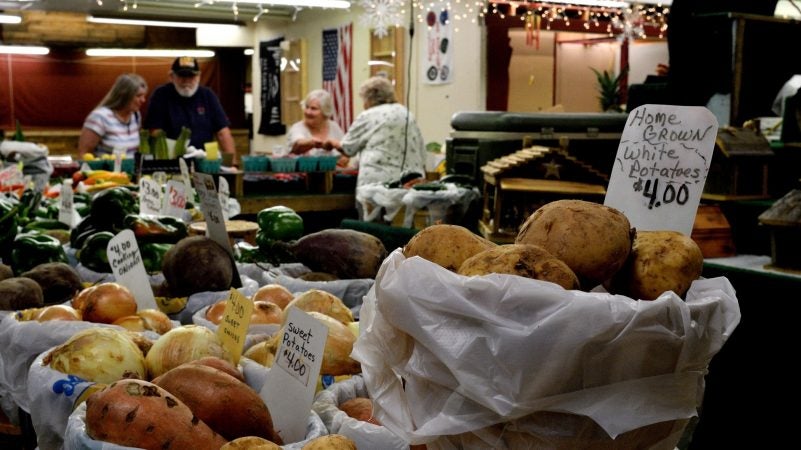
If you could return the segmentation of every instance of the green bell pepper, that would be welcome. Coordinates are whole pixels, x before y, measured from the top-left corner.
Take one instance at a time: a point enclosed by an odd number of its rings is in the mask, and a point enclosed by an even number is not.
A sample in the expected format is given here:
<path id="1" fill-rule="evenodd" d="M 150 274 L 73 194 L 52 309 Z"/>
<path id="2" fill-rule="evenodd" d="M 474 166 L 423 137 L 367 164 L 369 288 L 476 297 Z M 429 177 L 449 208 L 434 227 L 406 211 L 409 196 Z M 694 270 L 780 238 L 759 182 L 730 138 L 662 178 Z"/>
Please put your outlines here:
<path id="1" fill-rule="evenodd" d="M 169 249 L 172 248 L 174 244 L 170 243 L 145 243 L 140 245 L 140 251 L 146 271 L 149 273 L 161 272 L 164 258 L 164 256 Z"/>
<path id="2" fill-rule="evenodd" d="M 0 198 L 0 253 L 0 257 L 2 257 L 5 261 L 9 255 L 11 245 L 18 232 L 18 224 L 17 213 L 19 206 L 13 202 L 4 198 Z"/>
<path id="3" fill-rule="evenodd" d="M 22 227 L 24 232 L 33 231 L 56 230 L 65 230 L 70 231 L 70 226 L 56 219 L 46 219 L 37 217 L 27 223 Z"/>
<path id="4" fill-rule="evenodd" d="M 102 225 L 110 225 L 111 229 L 118 231 L 124 228 L 124 218 L 130 214 L 135 214 L 139 211 L 137 200 L 132 191 L 124 187 L 114 187 L 99 192 L 92 198 L 89 215 L 93 217 L 94 222 L 101 226 L 99 228 L 107 229 Z"/>
<path id="5" fill-rule="evenodd" d="M 108 243 L 114 236 L 113 232 L 105 231 L 101 231 L 93 234 L 86 238 L 85 242 L 76 255 L 80 263 L 87 268 L 96 272 L 105 273 L 111 273 L 112 270 L 108 258 L 107 251 Z"/>
<path id="6" fill-rule="evenodd" d="M 15 274 L 21 274 L 41 264 L 52 262 L 59 262 L 68 263 L 68 258 L 60 241 L 54 237 L 44 234 L 33 232 L 18 234 L 13 241 L 11 253 L 11 264 L 14 270 Z"/>
<path id="7" fill-rule="evenodd" d="M 261 210 L 257 215 L 257 221 L 260 231 L 267 239 L 283 241 L 287 241 L 299 239 L 303 234 L 304 228 L 303 219 L 293 209 L 283 206 L 275 206 Z"/>
<path id="8" fill-rule="evenodd" d="M 137 242 L 142 243 L 147 242 L 176 243 L 180 240 L 188 236 L 188 230 L 186 224 L 182 221 L 174 217 L 167 216 L 147 217 L 135 214 L 125 216 L 124 223 L 125 228 L 130 229 L 134 232 Z"/>
<path id="9" fill-rule="evenodd" d="M 260 247 L 252 245 L 243 241 L 235 244 L 233 249 L 236 262 L 248 263 L 270 262 L 269 256 L 261 251 Z"/>

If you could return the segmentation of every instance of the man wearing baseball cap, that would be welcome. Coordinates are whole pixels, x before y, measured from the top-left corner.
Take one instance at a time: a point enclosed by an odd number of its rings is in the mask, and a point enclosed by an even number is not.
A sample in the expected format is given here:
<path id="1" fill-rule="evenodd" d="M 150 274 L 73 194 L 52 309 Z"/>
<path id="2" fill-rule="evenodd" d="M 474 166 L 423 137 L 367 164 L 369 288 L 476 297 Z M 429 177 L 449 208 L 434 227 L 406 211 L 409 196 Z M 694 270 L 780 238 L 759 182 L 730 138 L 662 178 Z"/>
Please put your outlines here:
<path id="1" fill-rule="evenodd" d="M 190 145 L 202 150 L 205 143 L 216 140 L 223 153 L 235 154 L 234 142 L 230 129 L 230 121 L 225 113 L 217 96 L 211 89 L 199 85 L 200 77 L 200 68 L 196 59 L 192 57 L 179 57 L 174 60 L 169 73 L 170 82 L 159 86 L 152 93 L 143 127 L 152 131 L 163 129 L 169 139 L 176 139 L 184 126 L 191 130 Z"/>

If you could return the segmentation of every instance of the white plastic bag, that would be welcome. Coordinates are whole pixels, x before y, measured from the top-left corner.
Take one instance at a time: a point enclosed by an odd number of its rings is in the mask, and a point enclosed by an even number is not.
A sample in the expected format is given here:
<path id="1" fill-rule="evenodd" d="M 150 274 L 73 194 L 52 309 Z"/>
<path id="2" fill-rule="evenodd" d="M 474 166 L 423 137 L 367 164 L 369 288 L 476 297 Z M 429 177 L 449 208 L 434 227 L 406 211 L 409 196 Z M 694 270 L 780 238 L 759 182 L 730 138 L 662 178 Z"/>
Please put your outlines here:
<path id="1" fill-rule="evenodd" d="M 342 402 L 358 397 L 369 397 L 362 376 L 355 375 L 351 378 L 334 384 L 316 394 L 312 409 L 319 415 L 330 434 L 339 434 L 347 437 L 355 442 L 357 448 L 389 450 L 408 450 L 410 445 L 385 427 L 371 423 L 358 420 L 349 416 L 338 407 Z"/>
<path id="2" fill-rule="evenodd" d="M 733 289 L 725 277 L 694 282 L 684 302 L 670 291 L 653 301 L 637 301 L 621 296 L 565 290 L 555 284 L 509 275 L 494 274 L 481 277 L 464 277 L 418 257 L 406 259 L 398 249 L 385 260 L 361 310 L 361 333 L 351 356 L 360 362 L 377 419 L 406 441 L 445 449 L 436 443 L 439 436 L 481 433 L 492 427 L 509 425 L 532 435 L 545 434 L 532 423 L 515 423 L 540 411 L 555 411 L 591 418 L 611 437 L 655 423 L 686 419 L 694 415 L 703 395 L 704 377 L 708 364 L 740 321 L 740 310 Z"/>

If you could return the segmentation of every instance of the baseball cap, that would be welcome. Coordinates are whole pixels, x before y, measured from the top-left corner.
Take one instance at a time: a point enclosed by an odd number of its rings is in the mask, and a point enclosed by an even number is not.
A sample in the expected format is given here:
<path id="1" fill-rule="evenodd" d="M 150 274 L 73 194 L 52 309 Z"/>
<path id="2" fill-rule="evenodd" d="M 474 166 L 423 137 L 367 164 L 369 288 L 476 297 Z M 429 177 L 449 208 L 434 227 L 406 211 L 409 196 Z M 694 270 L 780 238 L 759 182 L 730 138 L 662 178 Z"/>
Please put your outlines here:
<path id="1" fill-rule="evenodd" d="M 199 66 L 196 59 L 192 57 L 187 57 L 185 56 L 176 58 L 173 63 L 171 69 L 176 75 L 183 76 L 192 76 L 197 75 L 200 71 Z"/>

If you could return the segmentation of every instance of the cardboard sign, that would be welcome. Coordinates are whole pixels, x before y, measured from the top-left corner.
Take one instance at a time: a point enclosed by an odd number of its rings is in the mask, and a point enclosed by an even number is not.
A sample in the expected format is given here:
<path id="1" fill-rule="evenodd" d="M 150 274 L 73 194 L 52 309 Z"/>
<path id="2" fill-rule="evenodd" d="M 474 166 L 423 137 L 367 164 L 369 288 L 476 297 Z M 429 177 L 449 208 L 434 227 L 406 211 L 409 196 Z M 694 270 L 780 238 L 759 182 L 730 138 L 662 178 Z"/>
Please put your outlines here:
<path id="1" fill-rule="evenodd" d="M 179 158 L 179 166 L 181 175 L 181 179 L 184 181 L 186 189 L 185 191 L 188 199 L 194 198 L 194 195 L 190 171 L 185 159 L 183 158 Z"/>
<path id="2" fill-rule="evenodd" d="M 114 161 L 113 172 L 118 173 L 122 172 L 122 160 L 125 154 L 125 149 L 119 148 L 114 148 L 113 153 Z"/>
<path id="3" fill-rule="evenodd" d="M 271 411 L 282 411 L 273 418 L 274 426 L 285 442 L 297 442 L 303 440 L 306 430 L 306 423 L 311 407 L 321 367 L 324 348 L 329 332 L 325 325 L 299 309 L 292 306 L 289 310 L 280 344 L 275 356 L 275 360 L 260 394 Z"/>
<path id="4" fill-rule="evenodd" d="M 163 214 L 174 217 L 182 218 L 185 210 L 187 201 L 185 184 L 181 181 L 169 180 L 166 184 L 165 188 L 166 192 L 165 198 L 163 202 Z"/>
<path id="5" fill-rule="evenodd" d="M 139 310 L 146 309 L 157 309 L 155 300 L 133 230 L 125 229 L 112 238 L 109 242 L 106 249 L 109 262 L 116 282 L 128 288 L 134 296 Z"/>
<path id="6" fill-rule="evenodd" d="M 206 233 L 208 237 L 222 246 L 229 254 L 233 259 L 234 255 L 225 225 L 225 221 L 216 189 L 213 177 L 206 173 L 194 172 L 193 177 L 194 185 L 199 197 L 201 209 L 206 221 Z M 241 287 L 242 285 L 238 271 L 234 263 L 234 275 L 232 285 L 234 287 Z"/>
<path id="7" fill-rule="evenodd" d="M 72 180 L 66 178 L 62 183 L 59 198 L 59 213 L 58 220 L 72 228 L 80 221 L 80 217 L 75 221 L 75 217 L 77 214 L 74 207 L 74 200 L 72 186 Z"/>
<path id="8" fill-rule="evenodd" d="M 218 336 L 224 348 L 228 350 L 231 355 L 234 364 L 238 363 L 242 353 L 245 343 L 246 336 L 251 319 L 254 305 L 252 301 L 235 289 L 231 289 L 229 295 L 221 322 L 219 324 L 217 331 Z"/>
<path id="9" fill-rule="evenodd" d="M 139 181 L 139 186 L 140 214 L 153 215 L 157 215 L 162 213 L 162 190 L 160 185 L 155 182 L 152 178 L 142 177 Z"/>
<path id="10" fill-rule="evenodd" d="M 229 185 L 227 181 L 224 177 L 219 177 L 218 181 L 219 183 L 218 190 L 218 194 L 221 207 L 225 220 L 228 220 L 230 218 L 229 205 L 230 192 Z"/>
<path id="11" fill-rule="evenodd" d="M 640 230 L 675 230 L 690 236 L 705 182 L 711 163 L 718 126 L 715 116 L 704 107 L 696 107 L 661 105 L 644 105 L 630 111 L 612 170 L 604 204 L 622 211 L 628 218 L 632 226 Z"/>

